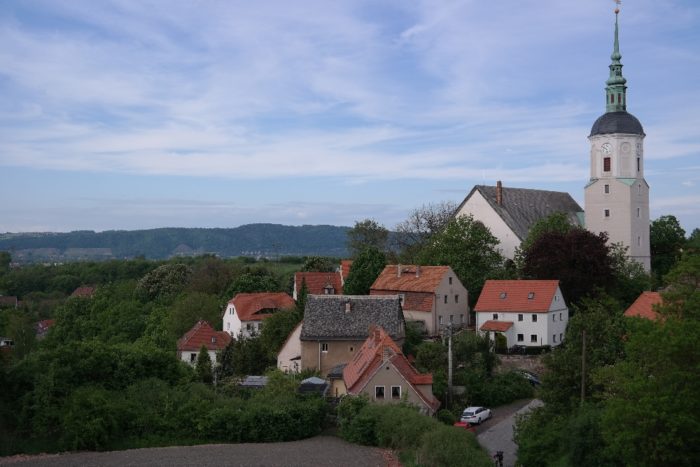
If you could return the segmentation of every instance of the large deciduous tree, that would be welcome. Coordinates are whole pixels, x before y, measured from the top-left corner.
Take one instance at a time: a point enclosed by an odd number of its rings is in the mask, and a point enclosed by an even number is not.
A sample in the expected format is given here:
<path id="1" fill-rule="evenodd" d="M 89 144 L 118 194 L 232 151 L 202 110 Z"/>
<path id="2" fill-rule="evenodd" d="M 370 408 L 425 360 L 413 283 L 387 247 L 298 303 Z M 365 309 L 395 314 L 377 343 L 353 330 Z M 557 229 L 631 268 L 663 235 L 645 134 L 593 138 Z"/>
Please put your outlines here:
<path id="1" fill-rule="evenodd" d="M 679 260 L 686 241 L 685 236 L 685 232 L 674 215 L 665 215 L 651 222 L 650 233 L 651 265 L 655 278 L 660 283 L 664 275 L 668 273 Z"/>
<path id="2" fill-rule="evenodd" d="M 366 219 L 361 221 L 356 221 L 354 227 L 348 230 L 347 235 L 347 246 L 350 253 L 353 258 L 357 258 L 366 248 L 371 247 L 375 248 L 382 252 L 386 251 L 387 247 L 389 232 L 385 227 L 374 220 L 370 219 Z"/>
<path id="3" fill-rule="evenodd" d="M 523 254 L 524 261 L 523 272 L 527 279 L 556 279 L 560 281 L 560 286 L 567 302 L 571 304 L 579 303 L 584 297 L 594 294 L 597 289 L 605 289 L 614 281 L 614 271 L 606 234 L 602 233 L 596 235 L 582 228 L 574 228 L 564 233 L 553 231 L 545 232 L 536 239 Z"/>
<path id="4" fill-rule="evenodd" d="M 432 236 L 430 240 L 422 249 L 416 258 L 420 263 L 426 265 L 446 265 L 450 266 L 468 291 L 472 306 L 478 297 L 486 279 L 502 277 L 503 273 L 503 257 L 497 249 L 498 241 L 483 223 L 474 220 L 472 216 L 460 216 L 450 220 L 442 231 Z"/>
<path id="5" fill-rule="evenodd" d="M 416 256 L 422 247 L 429 241 L 431 237 L 442 231 L 454 216 L 457 206 L 454 202 L 448 201 L 424 205 L 410 212 L 408 218 L 396 226 L 396 232 L 395 241 L 402 262 L 412 263 L 416 261 Z"/>
<path id="6" fill-rule="evenodd" d="M 203 344 L 199 351 L 197 358 L 195 370 L 196 374 L 197 380 L 202 382 L 206 384 L 211 384 L 213 380 L 212 362 L 207 349 Z"/>
<path id="7" fill-rule="evenodd" d="M 365 295 L 369 294 L 371 286 L 379 275 L 386 265 L 386 257 L 384 253 L 376 247 L 371 246 L 364 249 L 355 259 L 347 279 L 343 287 L 344 293 L 348 295 Z"/>

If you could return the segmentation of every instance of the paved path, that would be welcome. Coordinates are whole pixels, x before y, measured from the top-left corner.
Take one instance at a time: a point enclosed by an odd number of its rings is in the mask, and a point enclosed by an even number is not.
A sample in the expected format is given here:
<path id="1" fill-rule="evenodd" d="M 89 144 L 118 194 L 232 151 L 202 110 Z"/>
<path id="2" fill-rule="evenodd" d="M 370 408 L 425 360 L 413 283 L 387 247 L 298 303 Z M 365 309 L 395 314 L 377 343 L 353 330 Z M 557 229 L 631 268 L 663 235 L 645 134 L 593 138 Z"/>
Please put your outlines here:
<path id="1" fill-rule="evenodd" d="M 534 408 L 542 405 L 541 400 L 535 399 L 515 410 L 509 412 L 506 410 L 502 411 L 502 416 L 499 417 L 497 411 L 500 409 L 495 409 L 494 416 L 492 420 L 485 425 L 483 431 L 477 430 L 477 437 L 479 442 L 487 451 L 492 456 L 498 451 L 503 451 L 504 455 L 503 467 L 512 467 L 515 465 L 517 446 L 513 440 L 515 417 L 516 414 L 524 413 Z"/>
<path id="2" fill-rule="evenodd" d="M 0 465 L 52 467 L 83 466 L 100 466 L 111 467 L 134 466 L 178 467 L 189 466 L 272 466 L 304 466 L 308 465 L 342 467 L 349 466 L 368 467 L 398 465 L 387 457 L 386 451 L 376 448 L 354 445 L 332 436 L 318 436 L 313 438 L 294 442 L 257 444 L 227 444 L 139 449 L 107 452 L 88 452 L 53 455 L 0 457 Z"/>

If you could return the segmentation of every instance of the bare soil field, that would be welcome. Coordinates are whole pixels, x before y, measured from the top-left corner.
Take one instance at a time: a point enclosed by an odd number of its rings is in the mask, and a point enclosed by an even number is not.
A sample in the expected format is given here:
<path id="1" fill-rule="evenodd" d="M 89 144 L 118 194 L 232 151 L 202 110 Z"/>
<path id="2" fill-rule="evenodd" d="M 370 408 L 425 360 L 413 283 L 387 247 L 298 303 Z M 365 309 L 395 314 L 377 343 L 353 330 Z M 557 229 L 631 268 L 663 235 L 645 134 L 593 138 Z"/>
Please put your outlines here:
<path id="1" fill-rule="evenodd" d="M 354 466 L 398 466 L 394 456 L 386 450 L 370 447 L 354 445 L 332 436 L 318 436 L 310 439 L 292 442 L 257 444 L 226 444 L 155 448 L 105 452 L 86 452 L 24 456 L 0 457 L 0 465 L 56 467 L 79 466 L 156 466 L 169 467 L 192 466 L 309 466 L 331 466 L 335 467 Z"/>

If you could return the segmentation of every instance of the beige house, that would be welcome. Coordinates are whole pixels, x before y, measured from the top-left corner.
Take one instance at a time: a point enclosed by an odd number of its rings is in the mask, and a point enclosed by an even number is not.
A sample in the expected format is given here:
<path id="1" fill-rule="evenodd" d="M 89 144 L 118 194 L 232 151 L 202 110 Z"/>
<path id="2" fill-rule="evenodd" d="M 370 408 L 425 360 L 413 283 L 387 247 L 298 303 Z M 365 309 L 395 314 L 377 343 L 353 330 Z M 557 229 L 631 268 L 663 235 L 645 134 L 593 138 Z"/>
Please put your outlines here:
<path id="1" fill-rule="evenodd" d="M 449 323 L 458 328 L 468 326 L 470 322 L 468 300 L 468 293 L 450 266 L 390 265 L 385 268 L 372 285 L 370 295 L 399 295 L 405 320 L 419 323 L 429 336 L 437 336 Z"/>
<path id="2" fill-rule="evenodd" d="M 398 296 L 350 296 L 328 295 L 309 295 L 306 303 L 304 317 L 300 335 L 301 347 L 301 369 L 316 369 L 324 376 L 337 365 L 350 362 L 368 336 L 370 327 L 381 326 L 401 346 L 405 337 L 404 320 Z"/>
<path id="3" fill-rule="evenodd" d="M 555 213 L 560 212 L 566 214 L 570 222 L 574 225 L 582 226 L 584 222 L 583 217 L 583 210 L 568 193 L 542 190 L 503 187 L 502 183 L 498 181 L 496 186 L 476 185 L 471 191 L 457 209 L 456 216 L 470 216 L 484 224 L 499 241 L 499 248 L 503 256 L 513 260 L 516 250 L 525 239 L 534 223 Z"/>
<path id="4" fill-rule="evenodd" d="M 344 368 L 342 374 L 342 383 L 348 395 L 366 394 L 372 402 L 383 404 L 403 402 L 416 405 L 423 414 L 433 415 L 441 404 L 434 396 L 432 392 L 432 374 L 419 374 L 402 353 L 399 347 L 381 327 L 374 327 L 371 331 L 369 336 L 350 362 Z"/>

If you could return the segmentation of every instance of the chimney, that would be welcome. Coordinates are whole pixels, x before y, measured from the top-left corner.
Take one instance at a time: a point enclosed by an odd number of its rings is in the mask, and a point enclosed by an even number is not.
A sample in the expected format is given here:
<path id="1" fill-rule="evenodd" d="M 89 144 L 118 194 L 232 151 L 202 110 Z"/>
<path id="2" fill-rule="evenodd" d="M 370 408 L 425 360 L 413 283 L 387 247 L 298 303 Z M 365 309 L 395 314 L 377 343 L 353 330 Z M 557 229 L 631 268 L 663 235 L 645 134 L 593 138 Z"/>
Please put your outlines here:
<path id="1" fill-rule="evenodd" d="M 347 301 L 345 304 L 345 312 L 348 313 L 351 311 L 351 305 L 350 301 Z"/>
<path id="2" fill-rule="evenodd" d="M 499 181 L 497 181 L 496 190 L 496 202 L 500 207 L 503 203 L 502 188 L 502 183 L 499 179 Z"/>
<path id="3" fill-rule="evenodd" d="M 416 267 L 416 274 L 415 272 L 416 278 L 420 277 L 421 271 L 421 267 L 422 266 L 418 265 Z"/>
<path id="4" fill-rule="evenodd" d="M 397 264 L 397 277 L 401 278 L 401 264 Z"/>

